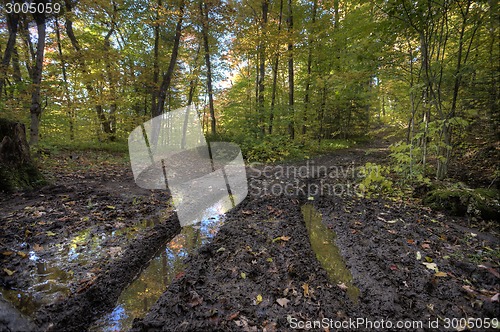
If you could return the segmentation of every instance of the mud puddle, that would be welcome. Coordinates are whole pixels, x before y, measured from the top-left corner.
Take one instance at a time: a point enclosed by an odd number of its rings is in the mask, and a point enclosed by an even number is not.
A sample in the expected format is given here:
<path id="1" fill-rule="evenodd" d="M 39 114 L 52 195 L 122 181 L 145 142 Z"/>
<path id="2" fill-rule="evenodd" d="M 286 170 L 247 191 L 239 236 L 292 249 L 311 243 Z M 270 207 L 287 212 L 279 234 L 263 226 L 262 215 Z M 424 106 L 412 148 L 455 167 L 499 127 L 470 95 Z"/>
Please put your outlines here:
<path id="1" fill-rule="evenodd" d="M 112 247 L 106 249 L 105 242 L 121 236 L 131 239 L 140 231 L 158 224 L 159 217 L 145 219 L 131 226 L 108 232 L 95 233 L 95 230 L 91 227 L 81 230 L 64 242 L 55 244 L 52 248 L 46 250 L 41 247 L 31 246 L 27 254 L 30 268 L 27 272 L 29 287 L 8 289 L 0 286 L 0 294 L 22 313 L 28 316 L 32 316 L 38 310 L 45 305 L 53 303 L 70 295 L 74 291 L 79 279 L 93 277 L 94 273 L 90 271 L 82 275 L 77 275 L 74 270 L 91 265 L 100 259 L 110 255 Z M 27 250 L 29 245 L 22 243 L 19 248 Z"/>
<path id="2" fill-rule="evenodd" d="M 173 280 L 183 275 L 186 266 L 184 260 L 203 245 L 207 243 L 214 237 L 224 221 L 223 213 L 228 210 L 223 203 L 217 203 L 204 212 L 201 222 L 194 225 L 183 227 L 180 233 L 162 247 L 148 265 L 141 273 L 121 294 L 113 311 L 96 321 L 88 330 L 93 332 L 102 331 L 122 331 L 130 329 L 135 318 L 141 318 L 150 310 L 152 306 L 164 292 Z"/>
<path id="3" fill-rule="evenodd" d="M 336 233 L 325 226 L 322 221 L 322 215 L 315 208 L 312 204 L 304 204 L 301 209 L 305 222 L 308 233 L 311 246 L 318 260 L 327 273 L 331 281 L 342 287 L 346 287 L 346 291 L 352 302 L 357 303 L 360 293 L 359 289 L 354 284 L 352 274 L 346 265 L 338 247 L 335 242 Z"/>

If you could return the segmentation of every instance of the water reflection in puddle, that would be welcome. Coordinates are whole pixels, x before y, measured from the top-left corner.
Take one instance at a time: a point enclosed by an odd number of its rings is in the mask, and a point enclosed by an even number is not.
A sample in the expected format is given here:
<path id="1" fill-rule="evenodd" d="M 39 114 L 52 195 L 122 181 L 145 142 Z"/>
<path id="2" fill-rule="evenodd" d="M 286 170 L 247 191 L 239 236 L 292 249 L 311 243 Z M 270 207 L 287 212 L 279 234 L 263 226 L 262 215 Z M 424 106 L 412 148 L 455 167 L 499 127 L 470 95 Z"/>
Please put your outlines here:
<path id="1" fill-rule="evenodd" d="M 181 232 L 159 250 L 146 269 L 121 294 L 113 311 L 95 322 L 89 330 L 94 332 L 99 331 L 122 331 L 131 328 L 134 318 L 143 317 L 166 289 L 175 277 L 179 275 L 185 268 L 184 259 L 214 237 L 223 223 L 223 218 L 222 214 L 229 209 L 218 203 L 205 211 L 202 221 L 195 225 L 183 227 Z"/>
<path id="2" fill-rule="evenodd" d="M 326 271 L 330 279 L 337 284 L 342 283 L 347 287 L 347 293 L 349 297 L 353 302 L 357 303 L 360 292 L 358 288 L 354 285 L 352 275 L 345 263 L 339 249 L 335 243 L 336 233 L 326 227 L 322 222 L 322 215 L 316 210 L 312 204 L 306 204 L 302 206 L 302 212 L 308 232 L 311 246 L 316 255 L 316 257 L 322 266 Z"/>
<path id="3" fill-rule="evenodd" d="M 5 299 L 25 315 L 31 316 L 41 307 L 66 297 L 71 293 L 70 286 L 76 279 L 70 267 L 75 265 L 82 266 L 95 262 L 106 254 L 102 247 L 103 242 L 112 237 L 126 237 L 131 240 L 140 231 L 158 224 L 160 217 L 145 219 L 129 227 L 124 227 L 111 232 L 97 234 L 93 233 L 93 228 L 88 228 L 78 232 L 65 242 L 61 244 L 55 244 L 56 250 L 49 263 L 39 256 L 40 252 L 33 250 L 29 251 L 29 257 L 31 269 L 29 273 L 29 287 L 22 289 L 7 289 L 0 286 L 0 291 Z M 20 246 L 25 248 L 28 244 L 24 243 Z"/>
<path id="4" fill-rule="evenodd" d="M 68 296 L 70 291 L 68 287 L 69 280 L 72 280 L 72 274 L 65 271 L 38 259 L 34 265 L 33 271 L 31 272 L 32 280 L 31 286 L 27 290 L 15 289 L 8 289 L 0 288 L 1 293 L 6 300 L 10 302 L 21 312 L 26 315 L 31 315 L 43 305 L 55 302 L 59 298 Z"/>

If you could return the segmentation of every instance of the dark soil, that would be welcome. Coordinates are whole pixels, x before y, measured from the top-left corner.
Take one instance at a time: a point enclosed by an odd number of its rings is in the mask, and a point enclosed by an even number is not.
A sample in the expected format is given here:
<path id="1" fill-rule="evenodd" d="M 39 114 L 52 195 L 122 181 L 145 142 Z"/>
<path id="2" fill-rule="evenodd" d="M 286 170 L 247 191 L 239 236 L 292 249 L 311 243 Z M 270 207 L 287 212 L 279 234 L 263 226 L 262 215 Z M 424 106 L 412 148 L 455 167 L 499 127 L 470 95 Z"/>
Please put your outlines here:
<path id="1" fill-rule="evenodd" d="M 249 195 L 238 207 L 227 214 L 225 224 L 210 244 L 201 247 L 196 254 L 188 258 L 186 271 L 171 284 L 146 317 L 135 321 L 133 331 L 205 331 L 209 330 L 280 331 L 292 329 L 292 322 L 327 319 L 342 320 L 361 318 L 370 319 L 427 321 L 438 319 L 442 328 L 445 318 L 476 318 L 499 317 L 499 264 L 500 250 L 498 234 L 489 227 L 484 231 L 470 226 L 485 227 L 491 224 L 433 212 L 415 202 L 377 198 L 367 199 L 347 191 L 333 195 L 310 190 L 316 186 L 343 184 L 345 188 L 355 182 L 356 173 L 351 165 L 362 166 L 366 161 L 381 163 L 387 158 L 386 142 L 379 142 L 302 162 L 286 164 L 293 167 L 310 166 L 304 176 L 282 173 L 283 165 L 253 167 L 248 169 Z M 66 331 L 83 331 L 105 312 L 111 310 L 120 293 L 149 261 L 159 247 L 180 231 L 175 216 L 169 211 L 168 193 L 144 190 L 135 186 L 129 166 L 125 160 L 112 156 L 102 159 L 102 155 L 89 153 L 74 159 L 63 154 L 45 168 L 56 184 L 36 191 L 1 197 L 0 203 L 2 268 L 14 273 L 10 277 L 5 270 L 0 271 L 0 283 L 4 289 L 23 289 L 29 286 L 34 262 L 28 257 L 31 250 L 47 262 L 58 259 L 57 243 L 63 246 L 79 232 L 88 231 L 93 235 L 85 241 L 88 248 L 96 235 L 103 239 L 99 244 L 99 255 L 93 255 L 83 263 L 69 261 L 59 266 L 73 276 L 68 295 L 63 293 L 31 314 L 39 330 Z M 342 285 L 330 280 L 311 248 L 301 209 L 304 203 L 312 203 L 323 215 L 323 223 L 338 234 L 336 242 L 361 294 L 357 302 L 351 301 Z M 326 176 L 320 167 L 316 173 L 311 165 L 343 168 L 344 173 L 338 176 Z M 0 317 L 0 330 L 10 330 L 15 315 Z M 133 231 L 140 221 L 149 217 L 158 221 Z M 278 194 L 272 194 L 271 188 L 293 183 Z M 438 274 L 423 263 L 434 263 L 442 274 Z M 121 237 L 108 235 L 123 229 Z"/>

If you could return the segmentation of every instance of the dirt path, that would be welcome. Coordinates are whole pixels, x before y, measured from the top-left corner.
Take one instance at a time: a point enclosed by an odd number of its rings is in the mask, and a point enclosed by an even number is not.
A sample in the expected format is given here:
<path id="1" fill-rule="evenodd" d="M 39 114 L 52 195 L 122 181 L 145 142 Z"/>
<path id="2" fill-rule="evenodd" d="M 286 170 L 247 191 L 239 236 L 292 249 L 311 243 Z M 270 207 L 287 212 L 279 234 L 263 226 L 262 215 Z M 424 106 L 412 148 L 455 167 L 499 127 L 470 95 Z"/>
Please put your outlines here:
<path id="1" fill-rule="evenodd" d="M 135 321 L 133 330 L 229 330 L 287 330 L 303 322 L 325 318 L 342 321 L 354 318 L 427 321 L 439 319 L 474 317 L 499 317 L 499 238 L 497 234 L 485 234 L 468 228 L 467 219 L 446 217 L 411 203 L 359 198 L 352 189 L 356 176 L 355 167 L 370 162 L 382 163 L 387 156 L 387 141 L 378 142 L 305 161 L 272 166 L 258 165 L 248 168 L 249 195 L 238 207 L 227 214 L 226 222 L 211 243 L 202 247 L 188 259 L 186 271 L 173 282 L 146 317 Z M 56 178 L 56 185 L 33 192 L 2 198 L 0 202 L 2 269 L 0 279 L 4 296 L 26 314 L 30 315 L 41 329 L 82 331 L 103 314 L 110 311 L 121 292 L 145 266 L 159 247 L 180 230 L 169 209 L 168 194 L 161 192 L 143 190 L 135 186 L 127 162 L 113 156 L 103 160 L 99 156 L 83 155 L 77 161 L 65 158 L 54 163 L 50 174 Z M 326 263 L 311 248 L 310 237 L 334 231 L 342 262 L 335 265 L 353 279 L 334 280 L 322 265 Z M 304 221 L 302 207 L 311 204 L 321 215 L 320 231 L 313 234 Z M 359 296 L 352 297 L 352 287 L 359 289 Z M 3 325 L 6 330 L 9 321 L 4 319 Z M 38 294 L 44 295 L 40 299 L 32 298 Z"/>

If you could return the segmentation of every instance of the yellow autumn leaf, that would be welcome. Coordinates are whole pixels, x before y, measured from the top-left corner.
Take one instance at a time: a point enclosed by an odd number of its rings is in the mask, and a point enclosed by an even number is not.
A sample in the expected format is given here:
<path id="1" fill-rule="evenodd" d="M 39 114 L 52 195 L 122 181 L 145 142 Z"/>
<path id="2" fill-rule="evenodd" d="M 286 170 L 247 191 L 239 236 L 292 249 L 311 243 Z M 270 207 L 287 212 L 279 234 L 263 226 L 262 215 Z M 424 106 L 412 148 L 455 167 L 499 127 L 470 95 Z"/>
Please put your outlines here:
<path id="1" fill-rule="evenodd" d="M 436 272 L 434 276 L 439 277 L 446 277 L 447 275 L 447 273 L 445 272 L 438 271 L 440 272 Z"/>
<path id="2" fill-rule="evenodd" d="M 242 272 L 241 273 L 241 277 L 242 279 L 246 279 L 246 273 Z"/>
<path id="3" fill-rule="evenodd" d="M 256 298 L 256 303 L 257 305 L 261 303 L 263 300 L 262 295 L 260 294 L 258 294 Z"/>
<path id="4" fill-rule="evenodd" d="M 8 276 L 12 276 L 15 272 L 15 271 L 10 270 L 6 268 L 4 268 L 3 271 L 7 273 Z"/>
<path id="5" fill-rule="evenodd" d="M 57 234 L 51 231 L 47 231 L 46 234 L 48 236 L 56 236 Z"/>
<path id="6" fill-rule="evenodd" d="M 302 286 L 304 292 L 304 296 L 308 297 L 309 295 L 309 287 L 307 283 L 304 283 Z"/>

